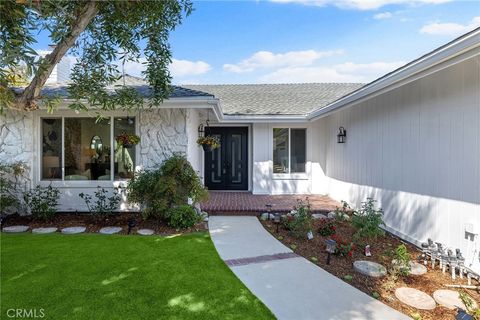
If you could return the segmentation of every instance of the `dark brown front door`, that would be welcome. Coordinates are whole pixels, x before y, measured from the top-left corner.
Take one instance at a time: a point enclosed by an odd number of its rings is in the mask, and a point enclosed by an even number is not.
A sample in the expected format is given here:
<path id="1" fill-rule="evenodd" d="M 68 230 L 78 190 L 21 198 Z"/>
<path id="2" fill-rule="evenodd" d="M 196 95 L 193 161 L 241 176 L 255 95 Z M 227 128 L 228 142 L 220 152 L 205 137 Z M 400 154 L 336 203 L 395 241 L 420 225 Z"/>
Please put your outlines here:
<path id="1" fill-rule="evenodd" d="M 206 134 L 217 136 L 221 144 L 220 148 L 214 150 L 209 152 L 205 152 L 205 183 L 209 190 L 248 190 L 248 127 L 209 127 Z"/>

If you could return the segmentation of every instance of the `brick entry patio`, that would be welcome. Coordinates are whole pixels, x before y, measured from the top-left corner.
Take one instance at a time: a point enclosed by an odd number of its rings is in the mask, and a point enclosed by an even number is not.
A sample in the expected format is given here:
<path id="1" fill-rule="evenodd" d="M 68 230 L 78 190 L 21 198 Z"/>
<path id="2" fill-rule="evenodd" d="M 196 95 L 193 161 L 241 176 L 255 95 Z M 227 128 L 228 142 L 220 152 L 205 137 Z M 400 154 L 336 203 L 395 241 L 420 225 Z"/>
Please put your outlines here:
<path id="1" fill-rule="evenodd" d="M 206 202 L 202 204 L 202 210 L 207 212 L 213 215 L 217 214 L 226 215 L 256 215 L 266 210 L 265 204 L 273 204 L 272 212 L 289 212 L 296 205 L 297 199 L 304 199 L 308 196 L 313 212 L 322 213 L 332 211 L 337 207 L 341 207 L 340 203 L 326 196 L 320 195 L 254 195 L 249 192 L 232 192 L 210 191 L 210 199 Z"/>

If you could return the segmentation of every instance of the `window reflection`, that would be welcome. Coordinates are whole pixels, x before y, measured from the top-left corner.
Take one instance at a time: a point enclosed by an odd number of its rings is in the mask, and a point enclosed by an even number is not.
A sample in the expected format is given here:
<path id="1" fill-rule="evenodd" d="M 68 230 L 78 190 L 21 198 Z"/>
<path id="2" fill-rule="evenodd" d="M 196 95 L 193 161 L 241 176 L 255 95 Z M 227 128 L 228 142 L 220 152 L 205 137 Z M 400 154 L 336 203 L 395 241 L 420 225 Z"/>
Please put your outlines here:
<path id="1" fill-rule="evenodd" d="M 62 164 L 61 160 L 62 150 L 62 119 L 44 118 L 42 121 L 42 141 L 41 178 L 45 180 L 58 180 L 62 178 L 61 170 Z"/>

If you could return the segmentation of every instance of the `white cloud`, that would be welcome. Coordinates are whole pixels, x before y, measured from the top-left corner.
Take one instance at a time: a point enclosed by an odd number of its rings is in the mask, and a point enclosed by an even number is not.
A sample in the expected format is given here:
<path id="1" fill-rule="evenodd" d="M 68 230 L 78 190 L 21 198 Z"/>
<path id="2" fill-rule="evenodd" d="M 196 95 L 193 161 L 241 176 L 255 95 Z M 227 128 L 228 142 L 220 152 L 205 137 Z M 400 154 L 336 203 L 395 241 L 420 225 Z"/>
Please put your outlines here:
<path id="1" fill-rule="evenodd" d="M 260 77 L 260 82 L 271 83 L 295 83 L 318 82 L 362 82 L 364 83 L 372 81 L 381 76 L 405 64 L 402 60 L 395 62 L 379 62 L 360 64 L 348 62 L 331 66 L 294 67 L 281 68 L 273 72 Z"/>
<path id="2" fill-rule="evenodd" d="M 242 73 L 251 72 L 258 69 L 285 67 L 290 67 L 309 66 L 319 59 L 330 56 L 335 55 L 343 54 L 343 50 L 327 51 L 306 50 L 302 51 L 292 51 L 284 53 L 273 53 L 269 51 L 258 51 L 248 58 L 236 64 L 224 64 L 223 69 L 228 72 L 237 73 Z"/>
<path id="3" fill-rule="evenodd" d="M 480 16 L 478 16 L 473 18 L 470 22 L 466 24 L 450 23 L 432 23 L 425 25 L 420 29 L 420 33 L 434 35 L 460 35 L 467 32 L 472 30 L 480 26 Z"/>
<path id="4" fill-rule="evenodd" d="M 378 13 L 373 16 L 373 18 L 377 20 L 388 19 L 392 17 L 392 13 L 390 12 L 381 12 L 383 13 Z"/>
<path id="5" fill-rule="evenodd" d="M 171 73 L 173 77 L 181 77 L 198 75 L 203 74 L 211 70 L 211 66 L 207 63 L 203 61 L 192 61 L 186 60 L 172 59 L 172 62 L 169 68 Z M 142 73 L 146 68 L 145 64 L 146 60 L 145 58 L 140 58 L 138 62 L 133 61 L 129 61 L 125 63 L 125 73 L 134 76 L 143 77 Z"/>
<path id="6" fill-rule="evenodd" d="M 203 61 L 194 61 L 184 60 L 172 59 L 172 63 L 170 66 L 170 71 L 174 77 L 182 77 L 187 76 L 198 75 L 203 74 L 211 70 L 211 66 L 207 63 Z"/>
<path id="7" fill-rule="evenodd" d="M 319 6 L 323 6 L 332 5 L 342 9 L 370 10 L 374 10 L 390 4 L 420 5 L 423 4 L 438 4 L 448 2 L 453 0 L 271 0 L 272 2 L 285 3 L 298 3 L 306 5 Z"/>

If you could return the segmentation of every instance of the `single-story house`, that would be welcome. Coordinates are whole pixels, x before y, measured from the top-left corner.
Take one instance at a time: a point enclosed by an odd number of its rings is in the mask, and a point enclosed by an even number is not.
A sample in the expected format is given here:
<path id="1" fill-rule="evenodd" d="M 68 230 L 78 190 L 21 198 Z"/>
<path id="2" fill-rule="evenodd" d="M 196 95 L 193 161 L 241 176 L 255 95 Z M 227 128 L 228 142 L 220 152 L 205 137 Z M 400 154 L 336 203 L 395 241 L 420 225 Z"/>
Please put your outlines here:
<path id="1" fill-rule="evenodd" d="M 171 154 L 177 152 L 184 153 L 211 190 L 243 190 L 258 194 L 325 194 L 337 200 L 345 200 L 357 206 L 368 197 L 374 197 L 383 209 L 388 230 L 416 244 L 431 238 L 454 248 L 461 248 L 467 258 L 466 265 L 480 272 L 480 192 L 480 29 L 477 29 L 366 85 L 345 83 L 175 86 L 169 99 L 155 108 L 132 112 L 118 111 L 105 114 L 109 119 L 96 125 L 94 115 L 74 112 L 66 108 L 67 96 L 59 110 L 51 115 L 43 110 L 27 113 L 9 111 L 0 121 L 0 161 L 24 160 L 29 165 L 28 182 L 31 186 L 52 184 L 62 190 L 60 210 L 81 211 L 85 203 L 78 197 L 79 192 L 92 191 L 98 186 L 112 187 L 130 178 L 136 168 L 154 168 Z M 207 119 L 210 125 L 204 130 L 221 138 L 221 148 L 206 153 L 196 143 L 201 125 L 206 126 Z M 123 132 L 139 134 L 141 141 L 136 147 L 115 149 L 115 137 Z M 66 94 L 65 86 L 59 84 L 46 86 L 42 94 Z M 127 77 L 125 82 L 143 92 L 148 92 L 148 86 L 139 79 Z"/>

